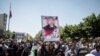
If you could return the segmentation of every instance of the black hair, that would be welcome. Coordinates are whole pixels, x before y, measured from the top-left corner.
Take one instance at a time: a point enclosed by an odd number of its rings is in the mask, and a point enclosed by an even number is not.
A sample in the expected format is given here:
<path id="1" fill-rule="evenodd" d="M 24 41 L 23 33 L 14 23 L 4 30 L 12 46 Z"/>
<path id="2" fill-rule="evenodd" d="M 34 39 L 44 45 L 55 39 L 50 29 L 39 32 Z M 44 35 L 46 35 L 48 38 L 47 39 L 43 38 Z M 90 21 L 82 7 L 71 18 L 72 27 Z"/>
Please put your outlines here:
<path id="1" fill-rule="evenodd" d="M 100 48 L 100 45 L 95 45 L 95 48 Z"/>

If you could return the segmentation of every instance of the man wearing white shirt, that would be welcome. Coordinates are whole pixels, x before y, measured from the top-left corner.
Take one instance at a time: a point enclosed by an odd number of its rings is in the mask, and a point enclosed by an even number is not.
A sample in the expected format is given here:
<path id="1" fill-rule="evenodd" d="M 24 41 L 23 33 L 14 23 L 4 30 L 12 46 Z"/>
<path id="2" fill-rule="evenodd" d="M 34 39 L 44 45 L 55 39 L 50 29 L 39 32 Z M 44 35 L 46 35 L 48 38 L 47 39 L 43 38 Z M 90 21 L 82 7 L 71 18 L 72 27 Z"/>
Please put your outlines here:
<path id="1" fill-rule="evenodd" d="M 96 56 L 92 54 L 91 54 L 87 54 L 84 56 Z"/>
<path id="2" fill-rule="evenodd" d="M 93 49 L 90 53 L 96 56 L 100 56 L 100 45 L 97 45 L 94 50 Z"/>

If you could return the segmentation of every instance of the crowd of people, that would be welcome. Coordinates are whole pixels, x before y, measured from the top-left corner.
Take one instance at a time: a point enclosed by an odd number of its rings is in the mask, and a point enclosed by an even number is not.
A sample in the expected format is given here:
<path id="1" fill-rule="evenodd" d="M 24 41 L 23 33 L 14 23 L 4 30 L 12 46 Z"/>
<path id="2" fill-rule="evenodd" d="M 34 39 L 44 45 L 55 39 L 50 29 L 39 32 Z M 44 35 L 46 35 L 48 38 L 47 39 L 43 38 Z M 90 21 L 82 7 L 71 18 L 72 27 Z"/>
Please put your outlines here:
<path id="1" fill-rule="evenodd" d="M 35 55 L 38 56 L 100 56 L 100 42 L 99 41 L 95 41 L 91 40 L 93 41 L 82 40 L 78 41 L 74 40 L 74 41 L 65 42 L 59 41 L 61 42 L 46 42 L 38 41 L 35 45 L 36 49 L 35 47 Z"/>
<path id="2" fill-rule="evenodd" d="M 10 39 L 2 39 L 1 37 L 0 42 L 0 56 L 31 56 L 31 54 L 34 54 L 34 56 L 100 56 L 100 42 L 94 41 L 86 41 L 88 40 L 82 41 L 84 40 L 76 41 L 77 40 L 64 42 L 63 41 L 53 42 L 45 42 L 38 40 L 40 41 L 33 41 L 27 42 L 21 41 L 23 42 L 17 42 L 16 40 L 12 39 L 8 40 Z M 33 47 L 33 51 L 32 49 Z"/>
<path id="3" fill-rule="evenodd" d="M 23 42 L 17 42 L 16 40 L 12 39 L 2 39 L 1 37 L 0 42 L 0 56 L 29 56 L 32 45 L 31 42 L 27 42 L 21 41 Z"/>

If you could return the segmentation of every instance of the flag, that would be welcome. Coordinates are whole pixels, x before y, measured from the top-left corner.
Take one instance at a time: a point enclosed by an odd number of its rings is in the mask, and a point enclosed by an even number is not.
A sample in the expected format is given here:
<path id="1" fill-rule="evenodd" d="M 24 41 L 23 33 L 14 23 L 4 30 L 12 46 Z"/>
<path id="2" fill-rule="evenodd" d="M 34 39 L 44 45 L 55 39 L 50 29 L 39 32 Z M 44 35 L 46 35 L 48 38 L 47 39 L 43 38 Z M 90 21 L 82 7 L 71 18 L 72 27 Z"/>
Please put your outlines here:
<path id="1" fill-rule="evenodd" d="M 12 15 L 11 6 L 11 2 L 10 4 L 10 8 L 9 15 L 9 19 L 11 19 Z"/>

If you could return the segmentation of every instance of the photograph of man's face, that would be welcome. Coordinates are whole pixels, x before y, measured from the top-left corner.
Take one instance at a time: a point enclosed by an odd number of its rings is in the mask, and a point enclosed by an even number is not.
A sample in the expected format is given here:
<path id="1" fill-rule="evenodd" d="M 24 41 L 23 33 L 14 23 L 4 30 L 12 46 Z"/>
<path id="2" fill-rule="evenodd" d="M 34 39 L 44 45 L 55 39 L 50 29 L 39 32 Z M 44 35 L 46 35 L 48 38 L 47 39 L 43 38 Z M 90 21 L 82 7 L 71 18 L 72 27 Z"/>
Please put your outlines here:
<path id="1" fill-rule="evenodd" d="M 48 18 L 48 25 L 50 25 L 50 27 L 54 27 L 55 25 L 55 19 L 54 18 L 50 18 L 49 20 Z"/>
<path id="2" fill-rule="evenodd" d="M 42 30 L 43 36 L 43 37 L 49 39 L 49 38 L 54 39 L 55 38 L 56 39 L 60 37 L 58 37 L 59 35 L 59 31 L 58 24 L 58 20 L 57 16 L 43 16 L 42 19 L 42 25 L 43 23 L 42 27 L 43 31 Z"/>
<path id="3" fill-rule="evenodd" d="M 44 17 L 43 22 L 44 22 L 43 26 L 44 24 L 43 28 L 44 32 L 43 30 L 44 36 L 48 36 L 52 34 L 53 34 L 54 30 L 57 29 L 57 17 L 53 17 L 49 16 L 51 17 Z"/>

